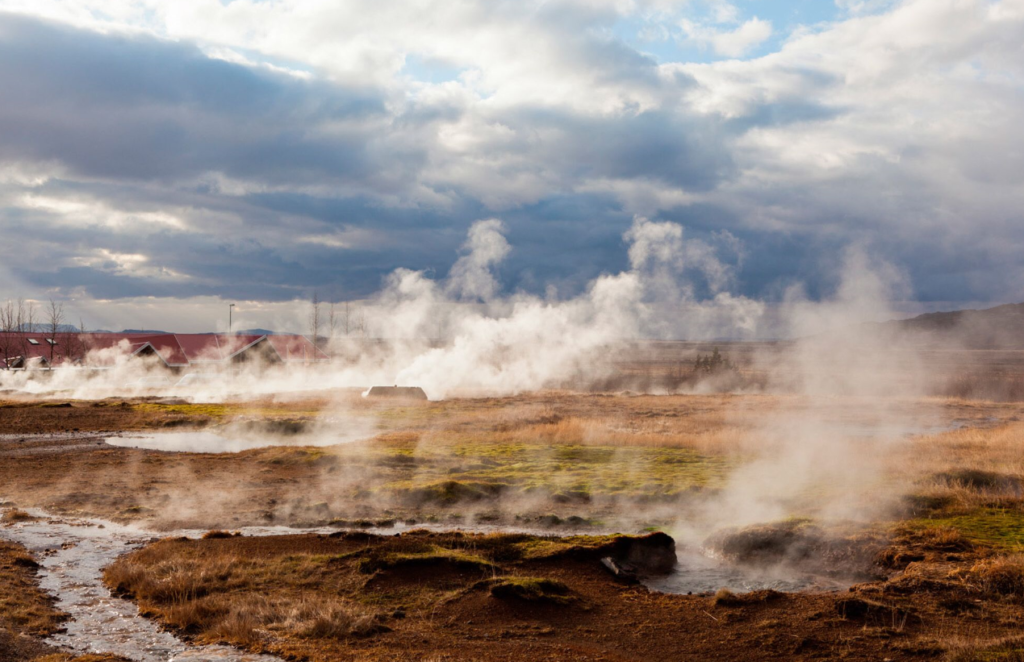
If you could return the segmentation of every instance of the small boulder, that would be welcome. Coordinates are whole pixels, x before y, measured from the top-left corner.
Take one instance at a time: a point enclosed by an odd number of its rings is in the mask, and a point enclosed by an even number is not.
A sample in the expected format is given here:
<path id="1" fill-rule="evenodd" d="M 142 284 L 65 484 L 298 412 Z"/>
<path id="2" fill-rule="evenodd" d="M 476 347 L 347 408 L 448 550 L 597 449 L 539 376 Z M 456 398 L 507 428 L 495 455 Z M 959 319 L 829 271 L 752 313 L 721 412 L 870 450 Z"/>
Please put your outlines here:
<path id="1" fill-rule="evenodd" d="M 677 563 L 676 545 L 673 537 L 661 532 L 657 532 L 645 536 L 633 537 L 620 537 L 615 542 L 612 557 L 619 565 L 635 568 L 639 573 L 660 575 L 669 574 Z"/>

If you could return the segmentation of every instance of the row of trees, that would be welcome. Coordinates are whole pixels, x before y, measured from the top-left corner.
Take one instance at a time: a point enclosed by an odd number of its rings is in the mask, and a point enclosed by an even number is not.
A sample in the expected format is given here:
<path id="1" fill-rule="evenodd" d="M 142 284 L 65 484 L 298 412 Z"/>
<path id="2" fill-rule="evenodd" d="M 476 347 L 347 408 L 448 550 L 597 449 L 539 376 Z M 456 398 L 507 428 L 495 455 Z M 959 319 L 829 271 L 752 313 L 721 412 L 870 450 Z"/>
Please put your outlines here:
<path id="1" fill-rule="evenodd" d="M 35 302 L 20 299 L 14 300 L 8 299 L 0 308 L 0 355 L 3 359 L 0 369 L 8 369 L 20 358 L 26 357 L 31 353 L 29 339 L 45 342 L 48 361 L 51 366 L 59 359 L 80 360 L 86 349 L 80 335 L 85 330 L 82 325 L 77 329 L 65 323 L 65 315 L 63 303 L 50 299 L 41 312 L 37 311 Z"/>
<path id="2" fill-rule="evenodd" d="M 733 370 L 733 366 L 729 359 L 722 356 L 717 346 L 710 355 L 705 356 L 699 354 L 695 361 L 693 369 L 695 373 L 707 374 L 711 374 L 723 371 Z"/>

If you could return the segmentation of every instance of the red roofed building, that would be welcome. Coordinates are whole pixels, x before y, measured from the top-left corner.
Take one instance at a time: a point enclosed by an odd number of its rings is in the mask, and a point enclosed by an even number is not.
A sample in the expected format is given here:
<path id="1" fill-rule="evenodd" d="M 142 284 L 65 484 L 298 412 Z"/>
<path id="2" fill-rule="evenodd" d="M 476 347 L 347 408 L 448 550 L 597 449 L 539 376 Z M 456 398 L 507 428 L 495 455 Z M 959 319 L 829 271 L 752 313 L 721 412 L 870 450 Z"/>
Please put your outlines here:
<path id="1" fill-rule="evenodd" d="M 47 332 L 6 332 L 0 335 L 0 368 L 24 369 L 55 367 L 66 364 L 108 368 L 124 358 L 155 356 L 168 368 L 178 370 L 209 365 L 220 365 L 258 360 L 268 363 L 309 363 L 330 361 L 330 357 L 303 336 L 290 334 L 272 335 L 106 333 L 59 333 L 52 340 Z"/>

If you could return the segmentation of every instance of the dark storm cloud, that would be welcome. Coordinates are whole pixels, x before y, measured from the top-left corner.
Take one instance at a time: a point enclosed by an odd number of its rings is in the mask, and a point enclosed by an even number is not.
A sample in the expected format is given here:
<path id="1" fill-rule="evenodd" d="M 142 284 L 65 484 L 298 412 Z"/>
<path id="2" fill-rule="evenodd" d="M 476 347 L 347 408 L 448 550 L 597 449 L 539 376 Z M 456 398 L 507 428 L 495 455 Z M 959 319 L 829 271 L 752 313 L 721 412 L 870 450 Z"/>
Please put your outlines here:
<path id="1" fill-rule="evenodd" d="M 563 297 L 581 291 L 594 277 L 628 268 L 624 234 L 636 213 L 685 225 L 687 237 L 713 244 L 726 229 L 747 247 L 737 276 L 738 294 L 776 298 L 791 284 L 803 283 L 814 297 L 827 295 L 842 248 L 855 242 L 906 271 L 920 297 L 938 300 L 1000 298 L 1020 289 L 1022 236 L 1016 182 L 1020 180 L 1019 98 L 1011 91 L 946 79 L 947 69 L 907 73 L 897 50 L 919 43 L 952 44 L 956 58 L 914 58 L 920 64 L 962 61 L 976 46 L 955 43 L 961 19 L 949 20 L 957 31 L 859 52 L 885 26 L 746 62 L 662 66 L 611 36 L 612 6 L 549 2 L 524 17 L 521 2 L 481 7 L 480 29 L 500 23 L 492 37 L 529 36 L 520 57 L 506 46 L 480 56 L 452 47 L 438 57 L 468 78 L 425 87 L 382 75 L 332 77 L 333 31 L 309 60 L 309 77 L 211 58 L 187 36 L 175 41 L 115 30 L 103 33 L 0 13 L 0 219 L 10 240 L 0 244 L 0 262 L 29 286 L 98 297 L 217 295 L 257 300 L 288 300 L 316 288 L 352 297 L 371 295 L 395 267 L 422 269 L 439 278 L 447 274 L 473 221 L 499 216 L 513 250 L 497 269 L 506 291 L 542 292 L 552 283 Z M 372 62 L 402 61 L 389 41 Z M 921 12 L 953 11 L 914 1 Z M 336 81 L 377 80 L 373 87 Z M 33 180 L 36 170 L 49 173 L 44 184 Z M 1013 32 L 1006 19 L 991 29 Z M 171 223 L 146 217 L 166 213 Z M 847 30 L 868 30 L 855 20 Z"/>
<path id="2" fill-rule="evenodd" d="M 174 179 L 212 170 L 238 177 L 272 178 L 279 182 L 361 179 L 381 165 L 368 147 L 368 126 L 384 118 L 384 97 L 370 90 L 352 90 L 304 81 L 206 57 L 197 47 L 142 37 L 96 34 L 5 14 L 0 21 L 0 89 L 4 89 L 4 103 L 0 105 L 0 147 L 5 160 L 57 160 L 82 176 L 127 179 Z M 332 132 L 319 131 L 326 121 L 332 123 Z"/>
<path id="3" fill-rule="evenodd" d="M 27 280 L 43 288 L 77 286 L 97 297 L 221 294 L 248 298 L 289 299 L 315 286 L 334 286 L 357 296 L 373 293 L 389 271 L 402 266 L 444 275 L 456 256 L 466 228 L 489 210 L 463 190 L 445 208 L 383 205 L 377 197 L 382 191 L 402 193 L 426 163 L 432 122 L 457 120 L 461 108 L 450 102 L 411 103 L 399 117 L 387 116 L 384 93 L 309 82 L 209 58 L 194 46 L 141 37 L 97 34 L 6 15 L 0 33 L 0 82 L 11 99 L 0 108 L 0 146 L 5 159 L 16 161 L 57 161 L 69 169 L 69 177 L 34 192 L 106 201 L 129 213 L 183 206 L 191 210 L 188 231 L 141 232 L 136 228 L 104 229 L 94 224 L 63 228 L 46 261 L 19 265 Z M 711 188 L 730 164 L 712 138 L 666 114 L 654 112 L 600 120 L 529 107 L 499 119 L 518 130 L 516 140 L 496 148 L 576 177 L 653 177 L 696 188 Z M 559 195 L 508 213 L 511 241 L 521 245 L 504 268 L 508 288 L 542 289 L 548 281 L 576 291 L 591 277 L 625 263 L 621 234 L 632 219 L 611 199 L 585 195 Z M 289 190 L 221 196 L 216 183 L 186 183 L 203 172 L 215 172 L 249 182 L 305 186 L 350 186 L 356 193 L 339 197 Z M 89 260 L 93 250 L 148 256 L 148 265 L 182 275 L 180 279 L 144 277 Z M 650 61 L 602 40 L 586 52 L 606 64 L 606 78 L 652 67 Z M 298 241 L 303 233 L 320 234 L 347 228 L 364 228 L 377 234 L 365 244 L 344 250 Z M 55 214 L 38 213 L 18 230 L 26 242 L 53 243 Z M 225 212 L 245 219 L 242 227 L 217 227 Z M 539 130 L 555 138 L 534 142 L 526 137 Z M 260 233 L 269 228 L 279 231 L 271 238 Z M 393 140 L 396 131 L 411 139 Z"/>
<path id="4" fill-rule="evenodd" d="M 659 111 L 650 111 L 612 117 L 582 117 L 576 114 L 548 109 L 528 108 L 506 114 L 501 119 L 525 135 L 540 133 L 546 137 L 537 142 L 524 141 L 520 146 L 510 145 L 511 149 L 524 149 L 541 162 L 556 166 L 559 171 L 580 178 L 654 178 L 667 184 L 693 190 L 709 190 L 730 174 L 733 164 L 723 141 L 725 135 L 718 121 Z"/>

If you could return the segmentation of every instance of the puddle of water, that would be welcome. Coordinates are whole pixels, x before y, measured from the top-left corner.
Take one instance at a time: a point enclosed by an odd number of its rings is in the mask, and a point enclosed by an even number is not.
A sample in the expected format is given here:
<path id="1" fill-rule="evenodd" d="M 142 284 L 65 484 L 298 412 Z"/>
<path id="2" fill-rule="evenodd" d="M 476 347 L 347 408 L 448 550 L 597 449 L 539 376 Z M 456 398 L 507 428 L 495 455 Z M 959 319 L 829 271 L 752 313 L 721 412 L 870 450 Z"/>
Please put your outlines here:
<path id="1" fill-rule="evenodd" d="M 110 437 L 105 439 L 106 443 L 113 446 L 172 452 L 205 453 L 235 453 L 247 450 L 276 446 L 329 446 L 349 441 L 348 437 L 333 437 L 329 435 L 300 435 L 293 439 L 273 438 L 257 435 L 246 437 L 225 436 L 207 431 L 195 431 L 191 432 L 163 433 L 152 435 Z"/>
<path id="2" fill-rule="evenodd" d="M 943 423 L 929 423 L 921 421 L 888 422 L 882 423 L 870 421 L 852 421 L 847 421 L 821 424 L 818 428 L 822 435 L 842 438 L 872 440 L 896 440 L 916 436 L 929 435 L 956 430 L 966 426 L 959 422 Z"/>
<path id="3" fill-rule="evenodd" d="M 832 591 L 845 590 L 851 584 L 815 575 L 794 573 L 791 569 L 773 568 L 755 568 L 733 565 L 701 554 L 697 551 L 688 549 L 677 549 L 678 564 L 669 576 L 645 579 L 644 584 L 650 589 L 666 593 L 687 594 L 712 593 L 723 588 L 738 593 L 767 589 L 783 592 Z"/>
<path id="4" fill-rule="evenodd" d="M 48 643 L 79 653 L 114 653 L 139 662 L 283 662 L 275 656 L 248 654 L 226 646 L 190 646 L 169 633 L 160 630 L 155 623 L 140 616 L 135 604 L 112 596 L 102 581 L 102 569 L 121 555 L 142 545 L 147 539 L 137 530 L 106 522 L 102 524 L 86 521 L 71 522 L 45 518 L 45 513 L 31 512 L 43 519 L 0 527 L 0 537 L 19 543 L 34 553 L 41 566 L 39 573 L 41 587 L 57 599 L 56 607 L 71 616 L 63 631 L 50 638 Z"/>

